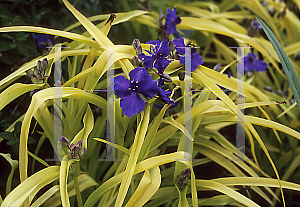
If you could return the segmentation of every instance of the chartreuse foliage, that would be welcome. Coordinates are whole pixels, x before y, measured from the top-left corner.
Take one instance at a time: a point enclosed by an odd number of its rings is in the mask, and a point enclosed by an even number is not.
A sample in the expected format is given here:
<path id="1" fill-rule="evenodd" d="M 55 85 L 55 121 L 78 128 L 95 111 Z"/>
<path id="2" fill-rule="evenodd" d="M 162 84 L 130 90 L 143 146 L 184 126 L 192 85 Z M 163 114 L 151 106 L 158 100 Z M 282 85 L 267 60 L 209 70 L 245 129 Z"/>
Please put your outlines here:
<path id="1" fill-rule="evenodd" d="M 183 53 L 159 72 L 170 74 L 171 83 L 166 84 L 170 91 L 160 89 L 160 98 L 166 103 L 159 112 L 153 105 L 156 98 L 151 95 L 141 113 L 128 117 L 123 114 L 119 97 L 115 102 L 115 144 L 104 138 L 107 118 L 107 100 L 94 91 L 105 90 L 107 85 L 107 70 L 121 71 L 121 75 L 130 80 L 129 73 L 135 69 L 131 59 L 137 55 L 135 49 L 128 45 L 115 45 L 108 36 L 111 26 L 129 21 L 146 25 L 149 29 L 158 28 L 157 23 L 162 20 L 157 11 L 150 12 L 138 10 L 115 14 L 117 19 L 109 15 L 100 15 L 87 18 L 72 6 L 67 0 L 63 0 L 65 6 L 74 15 L 78 22 L 70 26 L 63 31 L 31 26 L 16 26 L 0 28 L 0 32 L 31 32 L 49 34 L 68 38 L 72 42 L 58 43 L 56 47 L 62 47 L 61 59 L 67 66 L 67 75 L 62 78 L 62 87 L 52 87 L 48 82 L 55 59 L 55 47 L 46 55 L 36 58 L 23 65 L 19 69 L 0 81 L 0 110 L 25 93 L 35 90 L 28 109 L 17 121 L 22 121 L 19 150 L 19 163 L 20 184 L 11 190 L 12 177 L 17 161 L 11 159 L 9 155 L 2 154 L 11 165 L 12 169 L 6 184 L 7 194 L 0 207 L 13 206 L 85 206 L 148 206 L 213 206 L 228 205 L 261 206 L 259 202 L 239 192 L 237 186 L 248 186 L 266 202 L 272 205 L 279 201 L 285 205 L 283 188 L 300 191 L 300 184 L 285 181 L 294 173 L 300 161 L 298 148 L 293 146 L 300 137 L 299 129 L 300 123 L 293 107 L 279 104 L 283 99 L 271 93 L 265 93 L 262 88 L 270 83 L 274 86 L 273 90 L 290 90 L 286 80 L 290 83 L 293 92 L 298 103 L 299 66 L 288 58 L 300 51 L 298 36 L 293 35 L 294 30 L 287 25 L 294 20 L 293 27 L 300 29 L 300 23 L 288 9 L 283 19 L 290 45 L 283 49 L 279 44 L 284 41 L 280 32 L 276 30 L 278 26 L 267 10 L 258 0 L 248 1 L 239 1 L 225 0 L 219 5 L 206 2 L 198 2 L 176 5 L 177 10 L 169 10 L 168 30 L 174 32 L 174 25 L 180 30 L 191 30 L 196 34 L 201 34 L 205 42 L 201 42 L 195 38 L 202 47 L 200 54 L 203 59 L 193 71 L 191 80 L 193 89 L 203 89 L 192 94 L 192 109 L 185 113 L 181 104 L 173 110 L 174 116 L 167 112 L 168 108 L 178 102 L 186 103 L 184 83 L 176 74 L 182 71 Z M 219 39 L 216 33 L 229 37 L 239 46 L 251 46 L 255 52 L 260 52 L 267 62 L 272 64 L 268 70 L 270 77 L 264 72 L 257 76 L 258 72 L 244 82 L 236 78 L 236 52 Z M 225 127 L 241 121 L 245 122 L 245 130 L 250 148 L 244 160 L 237 160 L 237 148 L 218 131 Z M 56 166 L 45 166 L 42 170 L 28 174 L 28 154 L 40 161 L 37 155 L 42 149 L 45 137 L 49 140 L 55 152 L 61 159 Z M 249 36 L 241 23 L 244 18 L 252 19 L 255 15 L 260 16 L 274 32 L 274 36 L 265 24 L 259 20 L 271 40 L 272 44 L 262 37 Z M 46 57 L 50 67 L 45 70 L 40 84 L 26 84 L 16 82 Z M 57 146 L 53 124 L 55 103 L 58 98 L 62 100 L 62 135 L 68 139 L 68 143 L 62 143 L 62 152 Z M 227 171 L 229 176 L 211 179 L 204 178 L 198 167 L 204 165 L 210 167 L 210 162 L 215 162 Z M 158 45 L 141 44 L 142 48 L 150 51 L 139 56 L 147 60 L 154 59 L 150 64 L 159 65 L 159 58 L 166 58 L 168 54 L 162 57 L 158 49 L 160 41 Z M 41 126 L 40 141 L 34 156 L 28 149 L 28 138 L 32 131 L 36 131 L 36 125 Z M 244 94 L 246 102 L 243 106 L 235 102 L 237 94 L 236 83 L 244 84 Z M 115 160 L 98 161 L 106 158 L 106 151 L 101 143 L 108 144 L 116 149 Z M 202 191 L 218 191 L 221 195 L 198 199 Z M 207 65 L 221 63 L 223 68 L 220 72 L 201 65 L 204 61 Z M 73 33 L 72 29 L 81 25 L 87 30 L 82 34 Z M 186 130 L 185 117 L 191 117 L 192 131 Z M 288 140 L 291 146 L 286 152 L 281 146 L 282 140 Z M 231 69 L 233 76 L 229 78 L 222 72 Z M 281 190 L 281 197 L 270 188 L 275 187 Z M 5 131 L 13 133 L 15 122 Z M 220 86 L 231 91 L 229 95 L 220 90 Z M 278 67 L 279 58 L 283 65 L 285 73 Z M 101 115 L 94 113 L 95 106 L 101 109 Z M 250 109 L 245 117 L 240 108 Z M 287 113 L 286 117 L 276 118 L 280 113 Z M 229 10 L 237 4 L 240 10 Z M 179 18 L 174 11 L 184 14 Z M 96 26 L 92 21 L 103 21 Z M 182 88 L 181 93 L 174 92 L 178 88 Z M 205 157 L 194 160 L 200 154 Z M 181 31 L 172 36 L 183 35 Z M 33 118 L 36 124 L 32 130 Z M 189 12 L 191 16 L 186 16 L 184 12 Z M 212 45 L 215 50 L 210 55 Z M 192 54 L 199 56 L 194 49 Z M 188 146 L 191 151 L 184 151 Z M 163 48 L 164 53 L 170 49 Z M 266 170 L 265 165 L 272 166 Z M 157 72 L 150 75 L 154 78 Z M 139 100 L 147 99 L 143 96 Z M 136 88 L 141 86 L 135 83 Z M 273 130 L 262 130 L 268 128 Z"/>

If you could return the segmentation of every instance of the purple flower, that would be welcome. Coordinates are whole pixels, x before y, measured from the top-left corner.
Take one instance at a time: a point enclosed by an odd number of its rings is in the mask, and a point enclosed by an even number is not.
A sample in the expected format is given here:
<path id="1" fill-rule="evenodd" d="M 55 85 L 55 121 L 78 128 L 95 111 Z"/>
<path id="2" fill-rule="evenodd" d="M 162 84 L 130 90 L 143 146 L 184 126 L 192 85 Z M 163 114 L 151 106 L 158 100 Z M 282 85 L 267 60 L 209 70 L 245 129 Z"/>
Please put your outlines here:
<path id="1" fill-rule="evenodd" d="M 173 109 L 175 108 L 179 105 L 179 101 L 175 102 L 174 103 L 174 104 L 167 109 Z M 161 109 L 165 106 L 164 105 L 160 105 L 154 104 L 155 107 Z"/>
<path id="2" fill-rule="evenodd" d="M 166 91 L 161 88 L 158 88 L 157 93 L 157 94 L 164 103 L 167 103 L 173 105 L 175 104 L 173 100 L 168 97 L 171 95 L 171 91 Z"/>
<path id="3" fill-rule="evenodd" d="M 252 70 L 259 72 L 266 71 L 264 70 L 268 69 L 268 65 L 267 63 L 260 60 L 255 54 L 250 52 L 248 55 L 243 58 L 245 66 L 244 65 L 245 69 L 245 72 L 254 71 Z M 239 73 L 243 73 L 244 71 L 238 71 Z"/>
<path id="4" fill-rule="evenodd" d="M 190 45 L 185 46 L 183 38 L 179 38 L 181 39 L 174 39 L 173 42 L 175 44 L 176 48 L 177 51 L 180 56 L 180 63 L 183 65 L 185 65 L 185 57 L 186 59 L 185 51 L 187 47 L 190 47 Z M 197 51 L 198 50 L 194 47 L 191 47 L 191 70 L 192 72 L 197 69 L 198 65 L 202 65 L 204 62 L 202 58 Z"/>
<path id="5" fill-rule="evenodd" d="M 121 98 L 120 105 L 123 111 L 126 116 L 131 117 L 132 115 L 140 113 L 145 107 L 145 97 L 153 98 L 156 93 L 158 89 L 157 82 L 153 80 L 144 67 L 137 67 L 129 73 L 130 79 L 131 80 L 127 80 L 124 76 L 119 76 L 115 77 L 114 81 L 114 85 L 110 86 L 115 90 L 115 94 Z"/>
<path id="6" fill-rule="evenodd" d="M 259 30 L 263 28 L 262 27 L 257 20 L 255 20 L 255 19 L 251 21 L 251 25 L 255 30 Z"/>
<path id="7" fill-rule="evenodd" d="M 33 37 L 34 37 L 37 42 L 38 40 L 38 46 L 41 48 L 46 48 L 46 46 L 52 46 L 56 44 L 52 42 L 54 40 L 54 36 L 49 34 L 39 34 L 37 35 L 33 35 Z"/>
<path id="8" fill-rule="evenodd" d="M 168 44 L 167 40 L 162 40 L 164 41 L 159 42 L 159 40 L 155 40 L 155 41 L 148 42 L 148 44 L 154 44 L 155 46 L 155 48 L 151 47 L 151 51 L 146 51 L 150 54 L 148 55 L 146 55 L 142 53 L 139 54 L 139 58 L 143 61 L 144 66 L 148 68 L 153 68 L 153 64 L 160 74 L 162 74 L 165 69 L 169 64 L 172 61 L 168 60 L 167 59 L 167 58 L 170 53 L 170 48 Z"/>
<path id="9" fill-rule="evenodd" d="M 159 46 L 161 42 L 162 41 L 156 40 L 152 41 L 149 41 L 145 43 L 147 44 L 151 44 L 157 46 Z"/>
<path id="10" fill-rule="evenodd" d="M 169 7 L 167 10 L 167 14 L 165 16 L 165 21 L 166 19 L 165 23 L 167 27 L 166 29 L 169 34 L 172 34 L 177 32 L 176 27 L 177 24 L 180 24 L 181 20 L 181 18 L 180 17 L 176 15 L 176 9 L 175 6 L 173 12 Z"/>

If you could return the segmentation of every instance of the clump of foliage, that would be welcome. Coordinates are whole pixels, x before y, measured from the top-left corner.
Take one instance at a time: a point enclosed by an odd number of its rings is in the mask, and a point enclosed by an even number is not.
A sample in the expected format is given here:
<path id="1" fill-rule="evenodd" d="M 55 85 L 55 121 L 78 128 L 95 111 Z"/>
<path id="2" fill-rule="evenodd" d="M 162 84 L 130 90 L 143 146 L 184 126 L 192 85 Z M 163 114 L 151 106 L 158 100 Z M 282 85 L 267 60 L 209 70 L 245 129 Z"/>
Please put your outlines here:
<path id="1" fill-rule="evenodd" d="M 134 10 L 121 13 L 99 15 L 87 18 L 66 0 L 62 1 L 78 22 L 63 30 L 32 26 L 10 26 L 0 28 L 0 34 L 8 36 L 35 32 L 34 40 L 41 47 L 49 46 L 42 55 L 27 61 L 16 70 L 0 81 L 0 109 L 2 110 L 23 94 L 31 93 L 31 100 L 26 112 L 22 114 L 0 134 L 1 138 L 6 139 L 19 156 L 18 160 L 12 159 L 10 154 L 0 153 L 11 166 L 6 185 L 6 195 L 0 199 L 1 206 L 88 206 L 227 206 L 237 205 L 250 206 L 271 205 L 291 203 L 284 188 L 300 192 L 299 177 L 295 176 L 300 160 L 298 141 L 300 124 L 296 104 L 299 100 L 299 63 L 297 59 L 300 23 L 294 3 L 281 1 L 264 2 L 224 0 L 217 4 L 210 2 L 177 3 L 174 7 L 159 11 Z M 116 25 L 131 21 L 134 32 L 133 43 L 122 44 L 109 38 L 109 33 Z M 236 137 L 235 128 L 241 125 L 246 138 L 242 149 L 235 145 Z M 155 2 L 141 1 L 142 9 L 156 8 Z M 18 167 L 20 181 L 12 190 L 13 176 Z M 208 178 L 203 174 L 210 168 L 216 176 Z M 14 47 L 0 50 L 11 57 Z M 74 32 L 79 25 L 86 30 L 81 34 Z M 243 48 L 243 55 L 228 46 Z M 36 142 L 34 153 L 28 144 Z M 230 126 L 234 126 L 234 132 L 226 133 Z M 122 0 L 122 6 L 128 8 L 128 4 Z M 222 169 L 225 173 L 218 174 L 217 169 Z M 142 41 L 147 36 L 156 38 Z M 18 82 L 22 76 L 27 82 Z M 269 187 L 277 187 L 275 192 Z M 285 31 L 278 30 L 281 26 Z"/>

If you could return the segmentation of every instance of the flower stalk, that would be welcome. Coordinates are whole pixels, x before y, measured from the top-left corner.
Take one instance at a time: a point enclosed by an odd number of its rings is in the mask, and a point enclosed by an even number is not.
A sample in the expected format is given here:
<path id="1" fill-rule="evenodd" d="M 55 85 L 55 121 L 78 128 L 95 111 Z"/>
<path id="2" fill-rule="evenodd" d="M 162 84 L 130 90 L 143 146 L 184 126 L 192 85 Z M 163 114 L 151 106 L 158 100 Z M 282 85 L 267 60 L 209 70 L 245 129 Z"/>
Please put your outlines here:
<path id="1" fill-rule="evenodd" d="M 77 163 L 76 161 L 74 165 L 75 167 L 75 173 L 73 175 L 74 184 L 76 195 L 78 206 L 79 207 L 83 207 L 83 204 L 80 190 L 79 186 L 78 177 L 80 174 L 80 163 L 78 160 Z"/>

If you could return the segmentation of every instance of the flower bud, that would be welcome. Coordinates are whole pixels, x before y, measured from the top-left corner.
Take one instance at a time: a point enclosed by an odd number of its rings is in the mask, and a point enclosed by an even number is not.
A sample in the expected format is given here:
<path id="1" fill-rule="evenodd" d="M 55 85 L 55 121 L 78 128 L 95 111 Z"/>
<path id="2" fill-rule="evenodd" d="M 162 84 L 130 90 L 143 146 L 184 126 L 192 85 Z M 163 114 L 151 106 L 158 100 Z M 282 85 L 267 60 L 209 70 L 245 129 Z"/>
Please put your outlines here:
<path id="1" fill-rule="evenodd" d="M 33 76 L 35 76 L 36 77 L 39 71 L 38 70 L 37 66 L 34 67 Z"/>
<path id="2" fill-rule="evenodd" d="M 43 72 L 44 71 L 49 67 L 49 64 L 47 58 L 44 58 L 41 64 L 41 68 Z"/>
<path id="3" fill-rule="evenodd" d="M 162 10 L 159 10 L 159 19 L 163 19 L 164 18 L 164 14 Z"/>
<path id="4" fill-rule="evenodd" d="M 133 43 L 133 47 L 135 50 L 140 46 L 141 46 L 139 39 L 134 39 L 132 45 Z"/>
<path id="5" fill-rule="evenodd" d="M 61 135 L 60 142 L 62 147 L 67 147 L 69 142 L 69 141 L 66 137 L 62 136 Z"/>
<path id="6" fill-rule="evenodd" d="M 172 42 L 174 41 L 171 41 L 169 42 L 170 52 L 173 52 L 174 51 L 176 47 L 174 43 Z"/>
<path id="7" fill-rule="evenodd" d="M 72 142 L 69 148 L 71 151 L 75 148 L 75 146 Z"/>
<path id="8" fill-rule="evenodd" d="M 218 71 L 219 71 L 220 67 L 221 64 L 219 62 L 218 64 L 214 66 L 213 70 Z"/>
<path id="9" fill-rule="evenodd" d="M 26 73 L 29 77 L 32 76 L 33 76 L 33 71 L 31 70 L 27 70 Z"/>
<path id="10" fill-rule="evenodd" d="M 134 65 L 137 66 L 142 66 L 142 61 L 136 56 L 135 55 L 132 59 Z"/>
<path id="11" fill-rule="evenodd" d="M 37 83 L 37 78 L 33 76 L 31 76 L 31 80 L 33 83 Z"/>
<path id="12" fill-rule="evenodd" d="M 159 13 L 159 17 L 158 24 L 159 22 L 159 27 L 162 27 L 163 24 L 162 21 L 164 17 L 164 14 L 162 10 L 160 10 Z"/>
<path id="13" fill-rule="evenodd" d="M 37 79 L 39 79 L 41 80 L 45 78 L 41 75 L 40 71 L 38 74 L 37 72 L 37 77 L 36 75 Z"/>
<path id="14" fill-rule="evenodd" d="M 37 64 L 37 68 L 38 72 L 42 71 L 42 65 L 41 67 L 42 62 L 39 60 Z"/>
<path id="15" fill-rule="evenodd" d="M 136 49 L 136 53 L 137 57 L 141 52 L 142 54 L 142 47 L 140 46 L 139 45 Z"/>
<path id="16" fill-rule="evenodd" d="M 86 151 L 86 148 L 83 148 L 80 152 L 79 157 L 80 155 L 80 157 L 85 155 Z"/>
<path id="17" fill-rule="evenodd" d="M 72 151 L 75 156 L 79 155 L 81 150 L 80 149 L 80 148 L 76 146 Z"/>
<path id="18" fill-rule="evenodd" d="M 183 171 L 179 174 L 177 176 L 176 184 L 179 189 L 182 190 L 187 186 L 188 182 L 189 178 L 190 180 L 191 172 L 191 171 L 188 167 L 187 169 Z"/>
<path id="19" fill-rule="evenodd" d="M 80 148 L 81 150 L 82 146 L 82 140 L 80 140 L 78 141 L 76 146 Z"/>

